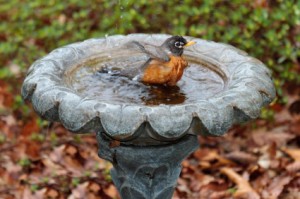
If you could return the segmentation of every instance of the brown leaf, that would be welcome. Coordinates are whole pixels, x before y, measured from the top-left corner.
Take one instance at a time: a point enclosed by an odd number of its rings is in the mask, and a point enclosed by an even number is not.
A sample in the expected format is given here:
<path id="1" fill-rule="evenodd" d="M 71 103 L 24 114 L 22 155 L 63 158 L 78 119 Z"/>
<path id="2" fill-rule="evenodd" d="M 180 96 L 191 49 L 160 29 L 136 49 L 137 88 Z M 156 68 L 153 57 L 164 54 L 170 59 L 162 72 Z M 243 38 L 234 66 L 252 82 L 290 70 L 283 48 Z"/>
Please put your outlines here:
<path id="1" fill-rule="evenodd" d="M 221 191 L 212 193 L 209 198 L 210 199 L 221 199 L 230 198 L 231 195 L 229 191 L 225 190 L 227 191 Z"/>
<path id="2" fill-rule="evenodd" d="M 70 199 L 85 198 L 87 194 L 88 189 L 87 191 L 88 182 L 86 182 L 81 184 L 80 184 L 74 188 L 73 187 L 72 192 L 69 196 L 68 199 Z"/>
<path id="3" fill-rule="evenodd" d="M 179 178 L 177 181 L 178 186 L 177 184 L 176 188 L 177 192 L 178 192 L 182 195 L 183 194 L 187 195 L 191 193 L 190 188 L 189 190 L 188 184 L 186 180 L 182 178 Z"/>
<path id="4" fill-rule="evenodd" d="M 50 159 L 54 162 L 58 162 L 57 163 L 61 161 L 62 161 L 64 150 L 66 146 L 67 145 L 61 145 L 59 146 L 54 148 L 49 155 Z"/>
<path id="5" fill-rule="evenodd" d="M 26 139 L 23 143 L 25 144 L 25 152 L 30 159 L 36 159 L 40 158 L 40 152 L 41 144 L 37 142 L 31 141 L 27 141 Z"/>
<path id="6" fill-rule="evenodd" d="M 215 181 L 214 182 L 210 182 L 210 183 L 202 187 L 200 193 L 199 198 L 207 199 L 212 197 L 210 196 L 213 196 L 218 197 L 215 195 L 219 195 L 216 193 L 220 193 L 220 195 L 223 195 L 225 191 L 229 190 L 228 189 L 228 185 L 224 183 L 221 183 L 221 184 Z"/>
<path id="7" fill-rule="evenodd" d="M 215 178 L 213 176 L 207 175 L 204 174 L 198 171 L 194 172 L 196 173 L 190 174 L 192 176 L 188 179 L 190 179 L 190 186 L 189 186 L 190 188 L 193 192 L 198 191 L 205 185 L 209 184 L 211 182 L 215 181 Z"/>
<path id="8" fill-rule="evenodd" d="M 291 133 L 296 135 L 299 136 L 300 136 L 300 119 L 298 120 L 297 118 L 297 120 L 293 122 L 290 124 L 290 128 L 289 129 Z"/>
<path id="9" fill-rule="evenodd" d="M 286 170 L 289 172 L 294 173 L 298 171 L 300 171 L 300 161 L 296 161 L 286 166 Z"/>
<path id="10" fill-rule="evenodd" d="M 300 197 L 300 191 L 294 191 L 290 192 L 286 194 L 285 194 L 279 198 L 282 199 L 299 199 Z"/>
<path id="11" fill-rule="evenodd" d="M 13 126 L 11 125 L 16 125 L 17 122 L 14 116 L 12 115 L 8 115 L 6 116 L 2 116 L 1 119 L 6 122 L 6 125 Z"/>
<path id="12" fill-rule="evenodd" d="M 233 151 L 233 152 L 226 154 L 225 157 L 226 158 L 232 161 L 243 164 L 249 164 L 253 163 L 257 161 L 257 157 L 249 153 L 241 151 Z"/>
<path id="13" fill-rule="evenodd" d="M 282 152 L 283 151 L 291 157 L 296 161 L 300 161 L 300 149 L 294 149 L 282 148 Z"/>
<path id="14" fill-rule="evenodd" d="M 290 107 L 288 109 L 291 114 L 298 114 L 299 116 L 300 112 L 300 99 L 299 99 L 295 101 L 290 105 Z"/>
<path id="15" fill-rule="evenodd" d="M 285 188 L 285 192 L 298 192 L 296 193 L 300 192 L 300 173 L 298 172 L 299 173 L 294 173 L 293 175 L 294 179 L 287 185 L 289 186 L 285 186 L 286 190 Z"/>
<path id="16" fill-rule="evenodd" d="M 276 122 L 277 123 L 281 123 L 281 124 L 285 123 L 289 123 L 292 119 L 292 116 L 291 115 L 287 109 L 284 109 L 280 111 L 275 114 L 274 119 Z"/>
<path id="17" fill-rule="evenodd" d="M 9 88 L 9 84 L 3 80 L 0 80 L 0 108 L 4 108 L 3 109 L 6 107 L 12 107 L 12 106 L 14 102 L 14 96 L 11 92 Z"/>
<path id="18" fill-rule="evenodd" d="M 265 198 L 272 199 L 277 199 L 282 192 L 284 188 L 284 186 L 290 182 L 293 178 L 291 176 L 284 174 L 281 175 L 276 177 L 272 180 L 270 185 L 269 185 L 265 191 L 263 191 L 263 195 Z"/>
<path id="19" fill-rule="evenodd" d="M 102 187 L 98 184 L 93 182 L 90 182 L 88 185 L 88 189 L 92 192 L 97 193 L 101 188 Z"/>
<path id="20" fill-rule="evenodd" d="M 272 132 L 270 132 L 262 130 L 256 131 L 256 132 L 252 134 L 253 141 L 259 146 L 263 146 L 273 144 L 271 143 L 276 143 L 277 146 L 281 146 L 286 144 L 287 142 L 295 137 L 295 135 L 289 134 L 284 131 L 288 131 L 288 126 L 284 126 L 279 129 L 273 129 Z"/>
<path id="21" fill-rule="evenodd" d="M 241 176 L 233 170 L 234 169 L 224 167 L 224 168 L 221 169 L 221 173 L 225 174 L 230 179 L 237 185 L 238 189 L 234 194 L 234 198 L 255 199 L 259 199 L 260 197 L 257 193 L 251 186 L 248 181 L 247 181 Z"/>
<path id="22" fill-rule="evenodd" d="M 112 198 L 117 198 L 118 197 L 118 193 L 117 190 L 114 185 L 111 184 L 108 188 L 104 189 L 105 194 L 106 194 Z"/>
<path id="23" fill-rule="evenodd" d="M 225 158 L 220 155 L 219 155 L 217 151 L 211 151 L 205 155 L 202 159 L 204 161 L 212 162 L 216 161 L 218 162 L 214 163 L 214 166 L 217 167 L 223 165 L 227 165 L 225 166 L 231 165 L 235 165 L 233 164 L 235 163 L 230 160 Z"/>
<path id="24" fill-rule="evenodd" d="M 70 155 L 73 156 L 78 152 L 77 148 L 75 146 L 67 144 L 65 148 L 64 149 L 65 153 Z"/>
<path id="25" fill-rule="evenodd" d="M 39 128 L 37 123 L 35 119 L 36 118 L 33 118 L 27 122 L 24 126 L 22 130 L 22 135 L 25 136 L 29 136 L 34 133 L 36 133 L 40 131 L 40 128 Z"/>
<path id="26" fill-rule="evenodd" d="M 22 170 L 22 167 L 20 165 L 16 164 L 13 162 L 9 160 L 8 160 L 2 165 L 6 171 L 4 174 L 5 175 L 0 177 L 4 180 L 5 184 L 12 185 L 14 185 L 18 179 L 19 176 Z"/>
<path id="27" fill-rule="evenodd" d="M 60 194 L 59 193 L 58 191 L 52 188 L 47 188 L 47 189 L 45 193 L 46 198 L 58 198 Z"/>
<path id="28" fill-rule="evenodd" d="M 265 189 L 266 185 L 267 186 L 271 179 L 270 175 L 266 172 L 259 172 L 259 170 L 257 174 L 256 174 L 258 177 L 252 181 L 252 186 L 256 191 L 260 192 Z"/>

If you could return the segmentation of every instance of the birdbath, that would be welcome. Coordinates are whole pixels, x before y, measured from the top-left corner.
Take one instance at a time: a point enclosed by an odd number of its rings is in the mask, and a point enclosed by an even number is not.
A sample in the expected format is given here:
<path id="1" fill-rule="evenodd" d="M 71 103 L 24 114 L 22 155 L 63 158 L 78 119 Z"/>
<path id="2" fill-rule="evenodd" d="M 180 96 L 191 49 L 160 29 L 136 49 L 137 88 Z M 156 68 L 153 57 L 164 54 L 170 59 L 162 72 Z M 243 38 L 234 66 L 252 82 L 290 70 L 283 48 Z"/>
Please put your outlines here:
<path id="1" fill-rule="evenodd" d="M 215 136 L 221 136 L 234 124 L 240 123 L 259 117 L 261 108 L 273 100 L 275 93 L 269 70 L 258 60 L 249 56 L 245 52 L 228 45 L 191 37 L 184 37 L 188 40 L 194 40 L 196 44 L 186 49 L 183 55 L 189 63 L 181 80 L 173 87 L 149 85 L 123 77 L 118 77 L 97 72 L 105 67 L 110 66 L 121 68 L 140 61 L 142 55 L 138 53 L 130 53 L 121 47 L 129 41 L 140 41 L 157 45 L 161 44 L 171 35 L 157 34 L 132 34 L 128 35 L 117 35 L 75 43 L 59 48 L 37 61 L 30 67 L 22 88 L 22 95 L 25 100 L 29 100 L 33 105 L 34 110 L 43 118 L 50 121 L 62 123 L 64 127 L 72 132 L 80 133 L 95 131 L 99 149 L 98 155 L 102 158 L 112 162 L 113 166 L 111 173 L 113 181 L 123 199 L 164 199 L 171 198 L 181 170 L 181 163 L 185 158 L 199 147 L 196 135 Z"/>

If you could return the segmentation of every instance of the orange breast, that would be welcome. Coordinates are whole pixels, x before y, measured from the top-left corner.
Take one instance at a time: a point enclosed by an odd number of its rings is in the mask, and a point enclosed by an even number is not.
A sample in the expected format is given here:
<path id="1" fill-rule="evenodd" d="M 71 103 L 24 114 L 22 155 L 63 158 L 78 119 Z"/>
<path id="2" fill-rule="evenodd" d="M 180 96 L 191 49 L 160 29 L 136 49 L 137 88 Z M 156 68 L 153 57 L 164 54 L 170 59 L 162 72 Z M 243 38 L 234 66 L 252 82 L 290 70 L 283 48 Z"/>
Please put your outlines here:
<path id="1" fill-rule="evenodd" d="M 145 70 L 142 79 L 142 81 L 146 83 L 157 84 L 166 84 L 172 86 L 176 85 L 176 84 L 181 78 L 183 74 L 184 69 L 186 68 L 188 64 L 186 60 L 181 57 L 170 56 L 171 60 L 168 62 L 161 62 L 154 60 L 150 62 L 150 63 Z"/>

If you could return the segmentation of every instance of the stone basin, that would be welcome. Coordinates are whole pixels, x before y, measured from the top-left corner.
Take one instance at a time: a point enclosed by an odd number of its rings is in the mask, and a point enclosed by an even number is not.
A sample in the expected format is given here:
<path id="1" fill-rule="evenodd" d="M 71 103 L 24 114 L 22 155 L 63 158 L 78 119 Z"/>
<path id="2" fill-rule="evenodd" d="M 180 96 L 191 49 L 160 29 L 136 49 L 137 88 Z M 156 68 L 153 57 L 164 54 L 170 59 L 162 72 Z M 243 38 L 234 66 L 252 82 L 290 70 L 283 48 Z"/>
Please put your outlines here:
<path id="1" fill-rule="evenodd" d="M 187 134 L 219 136 L 223 134 L 234 124 L 244 122 L 259 116 L 261 108 L 271 102 L 275 95 L 274 87 L 270 75 L 270 71 L 258 60 L 249 56 L 245 52 L 225 44 L 202 40 L 197 38 L 187 37 L 187 40 L 195 40 L 196 44 L 186 49 L 183 56 L 188 60 L 189 66 L 186 70 L 182 79 L 175 88 L 169 89 L 167 95 L 159 96 L 154 93 L 165 93 L 164 88 L 152 88 L 135 81 L 128 86 L 128 80 L 123 82 L 123 87 L 102 77 L 96 72 L 103 66 L 112 65 L 118 67 L 127 67 L 133 62 L 138 62 L 138 54 L 126 54 L 126 49 L 121 48 L 123 44 L 133 40 L 146 42 L 159 45 L 171 35 L 154 34 L 150 35 L 144 34 L 132 34 L 127 36 L 119 35 L 96 39 L 90 39 L 82 42 L 71 44 L 55 50 L 33 64 L 30 68 L 22 89 L 22 94 L 25 99 L 32 101 L 34 108 L 39 115 L 48 120 L 60 122 L 68 129 L 73 132 L 87 132 L 91 131 L 104 132 L 110 137 L 130 144 L 145 145 L 160 144 L 178 139 Z M 146 96 L 139 96 L 146 92 Z"/>

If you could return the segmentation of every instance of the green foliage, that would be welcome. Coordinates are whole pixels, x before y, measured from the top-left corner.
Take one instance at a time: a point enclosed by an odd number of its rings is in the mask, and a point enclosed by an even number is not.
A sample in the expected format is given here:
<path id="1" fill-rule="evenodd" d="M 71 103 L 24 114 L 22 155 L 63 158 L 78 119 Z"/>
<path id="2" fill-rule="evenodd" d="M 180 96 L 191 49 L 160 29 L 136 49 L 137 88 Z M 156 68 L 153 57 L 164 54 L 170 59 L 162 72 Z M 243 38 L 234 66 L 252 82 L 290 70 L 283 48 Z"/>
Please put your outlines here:
<path id="1" fill-rule="evenodd" d="M 5 143 L 6 139 L 6 136 L 2 134 L 0 134 L 0 144 L 1 144 Z"/>
<path id="2" fill-rule="evenodd" d="M 50 135 L 50 139 L 52 147 L 53 146 L 57 145 L 57 144 L 59 140 L 55 132 L 51 132 Z"/>
<path id="3" fill-rule="evenodd" d="M 71 184 L 76 187 L 77 186 L 80 184 L 80 178 L 72 178 L 72 180 Z"/>
<path id="4" fill-rule="evenodd" d="M 151 1 L 143 0 L 139 1 L 129 0 L 120 0 L 116 1 L 106 0 L 84 1 L 77 0 L 65 1 L 52 0 L 48 1 L 37 0 L 29 1 L 10 0 L 0 5 L 0 67 L 0 78 L 8 78 L 12 76 L 6 66 L 12 61 L 18 65 L 24 74 L 32 62 L 60 46 L 94 37 L 100 37 L 105 35 L 137 33 L 162 33 L 188 35 L 205 39 L 228 43 L 246 51 L 251 55 L 263 61 L 274 73 L 278 93 L 282 97 L 281 86 L 288 82 L 300 84 L 299 63 L 300 52 L 298 47 L 300 42 L 300 1 L 296 0 L 285 1 L 281 0 L 270 1 L 264 5 L 251 0 L 234 0 L 230 1 L 218 0 L 207 0 L 195 1 L 189 0 L 165 1 L 161 0 Z"/>
<path id="5" fill-rule="evenodd" d="M 43 142 L 45 140 L 45 136 L 43 134 L 37 133 L 32 133 L 30 137 L 31 139 L 32 140 L 38 142 Z"/>
<path id="6" fill-rule="evenodd" d="M 29 158 L 25 157 L 21 159 L 18 161 L 18 164 L 23 167 L 29 167 L 31 164 L 31 162 Z"/>
<path id="7" fill-rule="evenodd" d="M 234 194 L 237 190 L 237 188 L 235 187 L 233 188 L 231 188 L 227 190 L 230 194 Z"/>
<path id="8" fill-rule="evenodd" d="M 105 181 L 110 182 L 112 182 L 112 178 L 110 174 L 110 169 L 107 168 L 102 171 L 102 175 L 104 176 Z"/>
<path id="9" fill-rule="evenodd" d="M 37 191 L 39 188 L 40 187 L 36 184 L 32 184 L 30 187 L 30 190 L 33 192 Z"/>
<path id="10" fill-rule="evenodd" d="M 275 110 L 266 109 L 268 108 L 263 108 L 261 111 L 261 113 L 260 118 L 263 119 L 270 121 L 274 119 L 275 112 L 273 111 Z"/>

